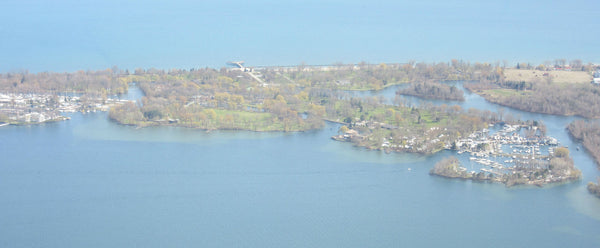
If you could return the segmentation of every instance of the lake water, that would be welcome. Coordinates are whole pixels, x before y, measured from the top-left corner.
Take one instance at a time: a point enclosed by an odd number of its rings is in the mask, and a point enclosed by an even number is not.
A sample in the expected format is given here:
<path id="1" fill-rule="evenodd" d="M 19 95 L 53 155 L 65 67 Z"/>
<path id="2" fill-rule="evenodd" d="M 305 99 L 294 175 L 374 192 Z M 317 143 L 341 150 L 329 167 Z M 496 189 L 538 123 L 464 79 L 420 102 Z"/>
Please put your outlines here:
<path id="1" fill-rule="evenodd" d="M 583 181 L 543 188 L 518 187 L 507 189 L 502 185 L 450 180 L 427 175 L 430 168 L 450 151 L 427 157 L 369 151 L 331 140 L 339 126 L 330 123 L 322 130 L 298 133 L 211 132 L 171 127 L 137 129 L 108 122 L 106 113 L 73 114 L 70 121 L 35 126 L 0 126 L 0 247 L 398 247 L 600 247 L 600 200 L 586 193 L 585 184 L 600 175 L 587 153 L 571 149 L 576 164 L 583 172 Z M 101 70 L 115 65 L 127 69 L 156 67 L 165 69 L 176 68 L 221 67 L 228 60 L 246 60 L 248 65 L 276 65 L 350 63 L 366 62 L 447 61 L 454 58 L 476 61 L 540 62 L 561 58 L 598 62 L 600 31 L 600 2 L 584 0 L 568 1 L 380 1 L 373 3 L 362 1 L 190 1 L 184 0 L 131 2 L 111 0 L 76 1 L 8 0 L 0 1 L 0 54 L 0 73 L 16 70 L 45 71 Z M 563 129 L 573 118 L 527 113 L 506 108 L 506 112 L 528 119 L 542 119 L 548 127 L 548 134 L 572 148 L 576 146 Z M 466 102 L 427 101 L 436 104 L 450 104 L 494 110 L 499 107 L 469 93 Z M 360 94 L 394 96 L 394 87 L 380 92 L 365 92 Z M 406 97 L 412 104 L 420 104 L 421 99 Z"/>
<path id="2" fill-rule="evenodd" d="M 587 193 L 585 184 L 600 175 L 589 156 L 583 151 L 571 150 L 575 163 L 583 172 L 583 181 L 541 188 L 525 187 L 506 188 L 502 185 L 446 179 L 427 175 L 433 164 L 452 152 L 446 151 L 430 156 L 369 151 L 329 139 L 340 126 L 329 123 L 324 129 L 302 133 L 206 132 L 199 130 L 169 127 L 137 128 L 118 125 L 107 120 L 107 113 L 75 114 L 70 121 L 34 126 L 9 126 L 0 128 L 0 247 L 403 247 L 600 247 L 600 200 Z M 550 135 L 572 148 L 576 147 L 564 130 L 564 126 L 574 118 L 524 113 L 506 108 L 507 112 L 543 119 Z M 468 93 L 464 106 L 475 103 L 481 108 L 497 108 Z M 134 87 L 130 96 L 139 96 Z"/>
<path id="3" fill-rule="evenodd" d="M 357 63 L 364 61 L 371 63 L 416 61 L 441 62 L 457 59 L 485 62 L 506 61 L 512 66 L 519 62 L 530 62 L 536 65 L 545 61 L 561 58 L 574 59 L 598 63 L 600 28 L 600 2 L 588 0 L 554 1 L 519 1 L 515 0 L 485 1 L 474 0 L 442 1 L 387 0 L 374 2 L 351 0 L 294 0 L 286 1 L 256 0 L 251 2 L 239 0 L 210 1 L 170 0 L 127 1 L 117 0 L 56 0 L 2 0 L 0 6 L 3 12 L 0 16 L 0 73 L 14 70 L 47 71 L 66 71 L 106 69 L 114 65 L 127 69 L 156 67 L 166 69 L 176 68 L 221 67 L 229 60 L 245 60 L 248 65 L 294 65 L 304 62 L 308 64 Z"/>

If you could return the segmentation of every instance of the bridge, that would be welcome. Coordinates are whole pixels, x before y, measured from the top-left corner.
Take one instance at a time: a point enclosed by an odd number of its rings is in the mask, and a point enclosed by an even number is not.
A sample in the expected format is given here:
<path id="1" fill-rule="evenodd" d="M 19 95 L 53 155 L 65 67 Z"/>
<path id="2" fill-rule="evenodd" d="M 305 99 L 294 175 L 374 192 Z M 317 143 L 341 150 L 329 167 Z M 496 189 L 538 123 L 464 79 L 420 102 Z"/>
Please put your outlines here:
<path id="1" fill-rule="evenodd" d="M 226 63 L 228 64 L 226 65 L 234 66 L 239 67 L 237 68 L 243 69 L 245 68 L 243 64 L 244 64 L 244 61 L 230 61 Z"/>
<path id="2" fill-rule="evenodd" d="M 244 67 L 244 61 L 229 61 L 225 64 L 232 66 L 234 66 L 238 68 L 243 72 L 247 73 L 247 74 L 258 82 L 262 84 L 262 85 L 266 85 L 266 83 L 256 75 L 255 76 L 254 71 L 252 68 L 246 69 L 248 68 Z"/>

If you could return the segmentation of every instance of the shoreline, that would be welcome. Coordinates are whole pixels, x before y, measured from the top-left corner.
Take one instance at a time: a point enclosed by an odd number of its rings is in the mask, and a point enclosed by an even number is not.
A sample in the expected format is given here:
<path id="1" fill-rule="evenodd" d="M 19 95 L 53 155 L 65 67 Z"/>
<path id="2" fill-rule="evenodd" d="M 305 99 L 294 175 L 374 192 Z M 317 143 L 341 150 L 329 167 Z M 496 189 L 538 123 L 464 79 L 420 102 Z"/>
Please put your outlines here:
<path id="1" fill-rule="evenodd" d="M 135 127 L 135 129 L 149 128 L 154 127 L 170 127 L 183 128 L 197 130 L 204 131 L 208 133 L 215 131 L 240 131 L 244 132 L 267 133 L 273 133 L 277 132 L 284 133 L 298 133 L 305 132 L 313 130 L 317 130 L 318 129 L 295 130 L 288 131 L 280 130 L 256 130 L 237 128 L 206 128 L 190 126 L 182 125 L 172 124 L 152 123 L 151 125 L 147 125 L 131 124 L 121 123 L 116 120 L 108 118 L 110 122 L 120 125 L 125 126 Z"/>
<path id="2" fill-rule="evenodd" d="M 569 117 L 577 117 L 587 119 L 600 119 L 600 116 L 584 116 L 579 114 L 573 113 L 569 113 L 561 114 L 538 111 L 535 111 L 529 110 L 522 108 L 520 108 L 506 104 L 501 101 L 497 101 L 498 97 L 494 97 L 490 94 L 482 92 L 475 92 L 469 91 L 475 94 L 476 94 L 482 97 L 487 101 L 491 103 L 500 105 L 506 107 L 512 108 L 521 111 L 531 113 L 550 115 L 556 116 Z"/>

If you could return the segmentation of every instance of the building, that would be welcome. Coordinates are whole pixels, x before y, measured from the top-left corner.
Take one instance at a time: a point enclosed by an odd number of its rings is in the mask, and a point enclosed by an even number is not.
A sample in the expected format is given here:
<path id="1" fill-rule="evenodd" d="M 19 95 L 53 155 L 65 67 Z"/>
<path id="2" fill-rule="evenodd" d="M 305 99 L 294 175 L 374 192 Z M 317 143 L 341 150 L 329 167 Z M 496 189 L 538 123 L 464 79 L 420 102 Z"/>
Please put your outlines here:
<path id="1" fill-rule="evenodd" d="M 593 75 L 593 78 L 592 83 L 598 85 L 600 85 L 600 70 L 596 71 Z"/>

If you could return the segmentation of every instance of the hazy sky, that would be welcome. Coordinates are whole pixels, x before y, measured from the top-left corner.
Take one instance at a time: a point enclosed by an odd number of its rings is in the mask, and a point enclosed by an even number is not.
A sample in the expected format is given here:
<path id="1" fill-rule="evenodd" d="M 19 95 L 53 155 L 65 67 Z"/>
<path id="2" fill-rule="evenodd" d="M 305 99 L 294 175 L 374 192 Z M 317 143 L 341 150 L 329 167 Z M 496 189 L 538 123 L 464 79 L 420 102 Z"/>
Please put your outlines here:
<path id="1" fill-rule="evenodd" d="M 27 69 L 34 71 L 71 71 L 81 69 L 101 69 L 116 65 L 123 68 L 148 67 L 170 68 L 221 67 L 227 60 L 241 59 L 252 65 L 285 65 L 302 63 L 317 64 L 370 62 L 447 61 L 453 58 L 477 61 L 541 62 L 561 58 L 598 62 L 600 34 L 600 1 L 412 1 L 261 1 L 121 1 L 113 0 L 91 1 L 4 1 L 0 5 L 3 13 L 0 17 L 0 72 Z"/>

